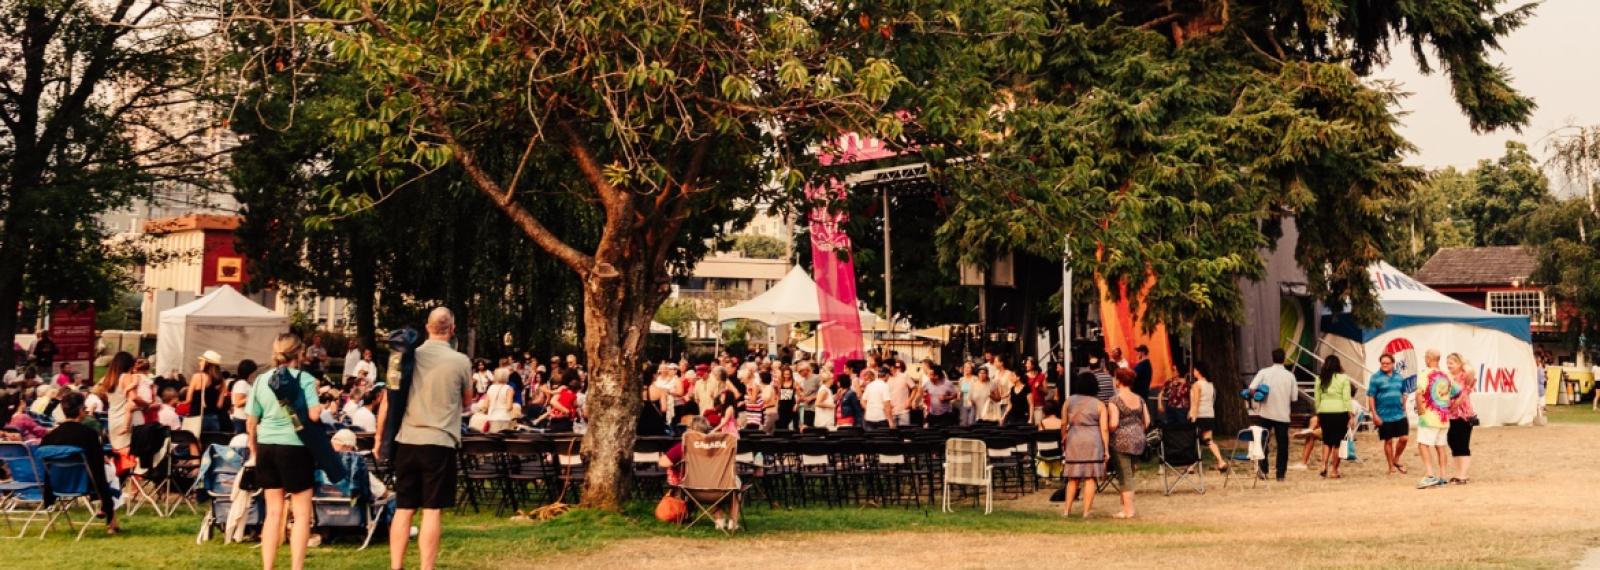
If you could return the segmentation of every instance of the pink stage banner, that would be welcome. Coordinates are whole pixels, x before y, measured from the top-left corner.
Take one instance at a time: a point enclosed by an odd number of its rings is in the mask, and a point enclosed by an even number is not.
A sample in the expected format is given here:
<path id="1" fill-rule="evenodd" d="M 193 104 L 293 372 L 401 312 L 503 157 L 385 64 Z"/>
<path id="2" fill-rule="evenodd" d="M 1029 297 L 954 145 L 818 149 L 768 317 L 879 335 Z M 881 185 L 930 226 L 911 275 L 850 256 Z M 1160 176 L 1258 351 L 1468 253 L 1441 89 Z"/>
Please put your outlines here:
<path id="1" fill-rule="evenodd" d="M 821 319 L 818 334 L 822 344 L 822 351 L 817 360 L 832 362 L 835 371 L 843 371 L 847 360 L 864 358 L 860 315 L 857 310 L 856 282 L 850 240 L 845 229 L 849 214 L 844 208 L 829 208 L 847 197 L 847 188 L 838 179 L 829 179 L 825 184 L 809 186 L 806 190 L 807 198 L 818 204 L 810 213 L 814 278 L 818 286 L 818 297 Z M 880 141 L 848 133 L 825 146 L 819 159 L 823 167 L 888 157 L 895 155 Z"/>

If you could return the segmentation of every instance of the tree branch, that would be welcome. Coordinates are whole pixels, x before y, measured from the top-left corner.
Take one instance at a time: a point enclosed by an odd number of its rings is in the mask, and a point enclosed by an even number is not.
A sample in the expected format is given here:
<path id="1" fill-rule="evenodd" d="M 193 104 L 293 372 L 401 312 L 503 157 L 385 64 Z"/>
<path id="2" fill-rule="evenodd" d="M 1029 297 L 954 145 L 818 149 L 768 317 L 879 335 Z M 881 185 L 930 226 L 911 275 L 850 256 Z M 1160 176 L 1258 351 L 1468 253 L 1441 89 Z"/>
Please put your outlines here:
<path id="1" fill-rule="evenodd" d="M 536 244 L 573 270 L 584 280 L 594 269 L 594 260 L 565 242 L 547 228 L 525 208 L 514 200 L 512 194 L 499 186 L 477 161 L 476 155 L 456 138 L 453 130 L 444 117 L 440 103 L 431 86 L 413 72 L 403 76 L 408 86 L 416 95 L 429 122 L 443 140 L 476 188 L 491 199 L 496 206 Z M 392 41 L 399 41 L 390 28 L 375 16 L 370 2 L 362 2 L 363 15 L 379 34 Z"/>

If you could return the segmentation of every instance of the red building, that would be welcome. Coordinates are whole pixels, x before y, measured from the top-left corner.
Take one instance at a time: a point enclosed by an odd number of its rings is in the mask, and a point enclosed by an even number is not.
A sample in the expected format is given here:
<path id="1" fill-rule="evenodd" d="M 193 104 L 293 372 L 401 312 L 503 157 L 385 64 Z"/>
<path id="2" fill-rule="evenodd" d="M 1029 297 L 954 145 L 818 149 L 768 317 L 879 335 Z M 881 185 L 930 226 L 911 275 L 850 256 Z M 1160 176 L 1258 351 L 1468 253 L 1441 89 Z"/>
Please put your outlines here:
<path id="1" fill-rule="evenodd" d="M 1562 344 L 1559 334 L 1563 329 L 1561 314 L 1556 305 L 1541 286 L 1532 282 L 1532 276 L 1539 263 L 1531 249 L 1520 246 L 1445 248 L 1435 253 L 1414 276 L 1416 280 L 1446 295 L 1476 307 L 1499 313 L 1529 316 L 1536 345 Z"/>
<path id="2" fill-rule="evenodd" d="M 185 303 L 221 285 L 228 285 L 241 290 L 248 277 L 243 256 L 235 251 L 234 236 L 242 217 L 225 215 L 191 214 L 172 218 L 154 219 L 144 223 L 143 232 L 154 239 L 152 249 L 166 258 L 143 268 L 143 280 L 142 327 L 146 333 L 155 333 L 155 319 L 160 311 Z"/>

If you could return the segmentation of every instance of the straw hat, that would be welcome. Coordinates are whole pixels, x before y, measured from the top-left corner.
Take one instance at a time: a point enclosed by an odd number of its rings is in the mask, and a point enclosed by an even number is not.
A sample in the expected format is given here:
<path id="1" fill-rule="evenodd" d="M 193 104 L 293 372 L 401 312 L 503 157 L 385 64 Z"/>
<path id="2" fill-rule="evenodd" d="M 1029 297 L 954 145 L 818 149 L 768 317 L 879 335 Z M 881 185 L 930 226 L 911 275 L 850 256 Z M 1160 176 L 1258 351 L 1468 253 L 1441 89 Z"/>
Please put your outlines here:
<path id="1" fill-rule="evenodd" d="M 222 363 L 222 358 L 220 354 L 213 350 L 207 350 L 199 357 L 201 361 L 211 364 L 220 366 Z"/>

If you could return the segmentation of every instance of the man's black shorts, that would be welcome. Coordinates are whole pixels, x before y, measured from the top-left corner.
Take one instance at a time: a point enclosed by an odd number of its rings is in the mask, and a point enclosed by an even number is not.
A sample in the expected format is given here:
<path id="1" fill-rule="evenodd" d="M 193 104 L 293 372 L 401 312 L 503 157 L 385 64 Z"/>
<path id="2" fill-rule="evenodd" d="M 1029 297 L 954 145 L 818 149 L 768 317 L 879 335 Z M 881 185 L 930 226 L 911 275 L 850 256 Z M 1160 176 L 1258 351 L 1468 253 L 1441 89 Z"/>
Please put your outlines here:
<path id="1" fill-rule="evenodd" d="M 395 476 L 396 509 L 445 509 L 455 507 L 457 479 L 457 457 L 455 448 L 435 445 L 415 445 L 396 443 L 393 468 Z"/>
<path id="2" fill-rule="evenodd" d="M 1403 418 L 1396 421 L 1385 421 L 1378 428 L 1378 433 L 1380 440 L 1387 440 L 1407 436 L 1410 432 L 1408 419 Z"/>
<path id="3" fill-rule="evenodd" d="M 281 489 L 291 494 L 311 489 L 314 484 L 314 461 L 309 451 L 303 446 L 260 444 L 257 448 L 256 467 L 256 481 L 261 489 Z"/>

